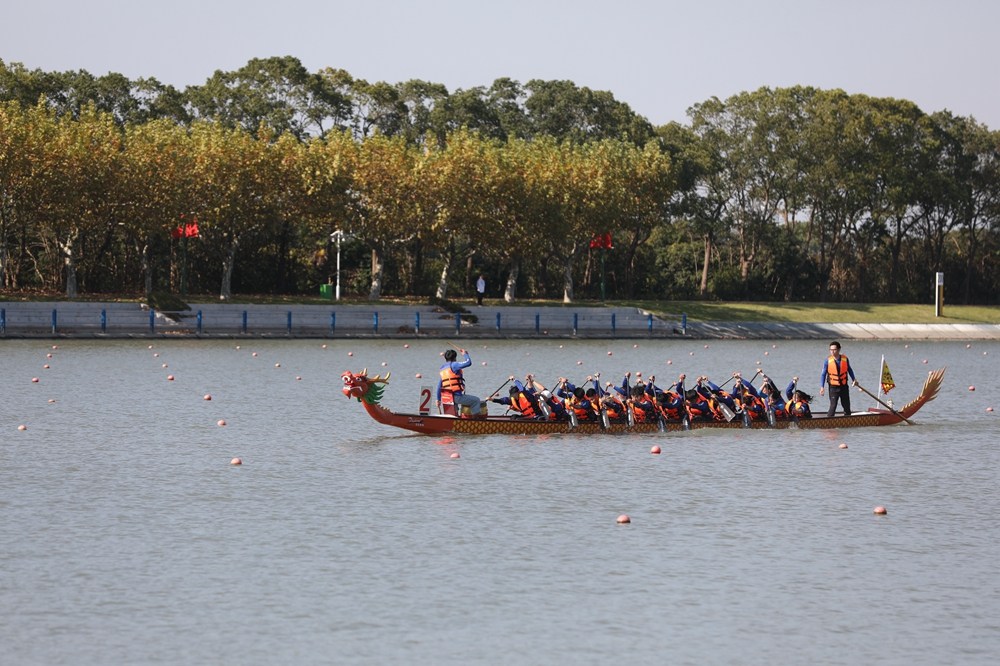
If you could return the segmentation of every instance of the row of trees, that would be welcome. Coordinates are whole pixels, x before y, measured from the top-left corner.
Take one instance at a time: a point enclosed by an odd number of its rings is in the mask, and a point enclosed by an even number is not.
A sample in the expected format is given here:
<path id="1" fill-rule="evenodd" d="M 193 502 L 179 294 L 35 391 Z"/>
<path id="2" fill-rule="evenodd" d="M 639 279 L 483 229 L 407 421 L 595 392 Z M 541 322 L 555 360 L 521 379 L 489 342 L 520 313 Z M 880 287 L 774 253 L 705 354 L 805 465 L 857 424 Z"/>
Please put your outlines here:
<path id="1" fill-rule="evenodd" d="M 509 300 L 525 296 L 576 298 L 597 296 L 596 253 L 606 253 L 611 297 L 910 301 L 927 299 L 934 271 L 956 275 L 964 302 L 995 302 L 1000 280 L 1000 136 L 974 120 L 942 112 L 927 115 L 910 102 L 807 88 L 764 89 L 696 104 L 689 111 L 690 123 L 654 127 L 611 96 L 563 82 L 497 80 L 491 87 L 454 92 L 423 82 L 369 84 L 332 69 L 310 75 L 293 57 L 253 61 L 235 73 L 218 72 L 203 85 L 180 92 L 152 81 L 131 82 L 117 75 L 48 74 L 0 62 L 0 217 L 0 280 L 5 288 L 130 293 L 190 285 L 192 291 L 310 293 L 333 276 L 332 231 L 349 232 L 343 251 L 347 291 L 378 299 L 382 293 L 447 296 L 484 271 Z M 198 219 L 199 237 L 174 239 L 170 232 L 192 216 Z M 615 249 L 590 246 L 597 234 L 611 234 Z"/>

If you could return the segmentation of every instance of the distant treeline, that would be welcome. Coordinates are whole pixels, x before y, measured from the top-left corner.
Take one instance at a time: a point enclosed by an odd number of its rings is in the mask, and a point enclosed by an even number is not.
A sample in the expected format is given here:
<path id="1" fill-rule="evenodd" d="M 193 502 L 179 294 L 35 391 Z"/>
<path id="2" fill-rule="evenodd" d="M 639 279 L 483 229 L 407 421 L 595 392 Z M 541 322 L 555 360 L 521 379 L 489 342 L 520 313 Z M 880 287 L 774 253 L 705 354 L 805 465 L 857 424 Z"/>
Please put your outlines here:
<path id="1" fill-rule="evenodd" d="M 562 81 L 497 79 L 491 86 L 449 92 L 443 85 L 419 81 L 372 84 L 332 68 L 310 73 L 293 57 L 254 59 L 235 72 L 218 71 L 202 85 L 179 90 L 156 80 L 40 71 L 0 61 L 0 283 L 5 291 L 139 294 L 152 292 L 318 294 L 318 286 L 333 279 L 340 236 L 343 293 L 374 299 L 384 295 L 469 296 L 477 274 L 485 273 L 492 294 L 506 297 L 589 298 L 624 298 L 922 302 L 931 298 L 934 272 L 944 271 L 950 302 L 996 303 L 1000 282 L 1000 134 L 973 120 L 943 111 L 927 114 L 909 101 L 803 87 L 757 90 L 693 105 L 688 122 L 655 127 L 611 94 Z"/>

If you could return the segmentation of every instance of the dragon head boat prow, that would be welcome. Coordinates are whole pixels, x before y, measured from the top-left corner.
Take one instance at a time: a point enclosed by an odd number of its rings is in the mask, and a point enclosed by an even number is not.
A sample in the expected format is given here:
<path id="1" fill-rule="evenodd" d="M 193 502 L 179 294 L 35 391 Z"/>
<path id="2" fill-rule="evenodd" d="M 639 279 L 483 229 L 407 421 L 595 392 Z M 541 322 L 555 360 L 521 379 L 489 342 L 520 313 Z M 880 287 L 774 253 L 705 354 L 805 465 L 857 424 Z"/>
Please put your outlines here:
<path id="1" fill-rule="evenodd" d="M 379 375 L 372 377 L 367 377 L 367 367 L 359 373 L 354 373 L 346 370 L 342 375 L 343 384 L 342 392 L 349 398 L 354 398 L 361 402 L 376 404 L 380 401 L 385 384 L 389 382 L 390 372 L 383 378 Z"/>

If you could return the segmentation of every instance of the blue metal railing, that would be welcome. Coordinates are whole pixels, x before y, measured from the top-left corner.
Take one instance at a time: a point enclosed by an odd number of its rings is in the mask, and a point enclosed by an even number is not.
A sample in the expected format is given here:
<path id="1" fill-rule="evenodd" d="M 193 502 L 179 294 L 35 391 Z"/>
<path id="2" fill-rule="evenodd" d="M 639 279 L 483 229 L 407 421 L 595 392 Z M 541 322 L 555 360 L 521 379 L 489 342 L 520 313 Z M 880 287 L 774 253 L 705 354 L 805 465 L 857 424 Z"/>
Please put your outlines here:
<path id="1" fill-rule="evenodd" d="M 472 335 L 511 335 L 636 336 L 664 337 L 687 334 L 687 313 L 656 317 L 652 313 L 602 310 L 597 308 L 585 308 L 578 311 L 560 308 L 546 308 L 533 312 L 523 308 L 495 311 L 491 317 L 477 319 L 466 313 L 430 314 L 416 310 L 393 308 L 384 311 L 352 309 L 325 312 L 314 309 L 285 310 L 282 324 L 274 320 L 274 311 L 219 309 L 198 310 L 185 332 L 183 323 L 162 319 L 158 323 L 156 310 L 150 308 L 146 314 L 148 334 L 155 335 L 163 329 L 176 333 L 204 334 L 206 328 L 222 331 L 232 326 L 233 315 L 239 312 L 238 329 L 241 334 L 282 331 L 291 337 L 296 332 L 301 335 L 374 334 L 460 335 L 465 331 Z M 88 314 L 75 305 L 68 318 L 56 308 L 41 311 L 36 307 L 28 312 L 8 304 L 0 312 L 0 334 L 7 335 L 13 330 L 40 330 L 44 325 L 38 316 L 47 311 L 48 327 L 53 335 L 63 335 L 68 330 L 98 330 L 103 334 L 140 329 L 141 325 L 138 311 L 122 315 L 123 310 L 117 309 L 109 315 L 109 308 L 102 307 Z"/>

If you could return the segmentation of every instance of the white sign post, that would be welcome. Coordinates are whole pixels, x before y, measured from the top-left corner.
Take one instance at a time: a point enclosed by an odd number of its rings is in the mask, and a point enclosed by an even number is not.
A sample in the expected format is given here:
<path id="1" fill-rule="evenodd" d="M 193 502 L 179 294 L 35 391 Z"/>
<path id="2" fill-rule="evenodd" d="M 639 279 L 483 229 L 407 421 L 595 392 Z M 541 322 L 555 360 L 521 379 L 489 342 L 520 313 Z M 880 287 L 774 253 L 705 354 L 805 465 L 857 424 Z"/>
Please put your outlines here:
<path id="1" fill-rule="evenodd" d="M 941 317 L 942 315 L 944 296 L 944 272 L 937 272 L 936 275 L 935 300 L 935 317 Z"/>

